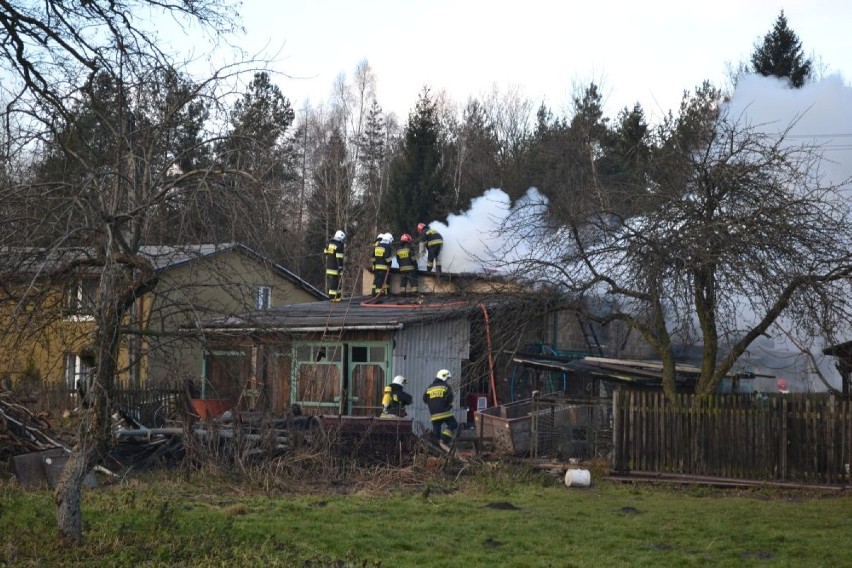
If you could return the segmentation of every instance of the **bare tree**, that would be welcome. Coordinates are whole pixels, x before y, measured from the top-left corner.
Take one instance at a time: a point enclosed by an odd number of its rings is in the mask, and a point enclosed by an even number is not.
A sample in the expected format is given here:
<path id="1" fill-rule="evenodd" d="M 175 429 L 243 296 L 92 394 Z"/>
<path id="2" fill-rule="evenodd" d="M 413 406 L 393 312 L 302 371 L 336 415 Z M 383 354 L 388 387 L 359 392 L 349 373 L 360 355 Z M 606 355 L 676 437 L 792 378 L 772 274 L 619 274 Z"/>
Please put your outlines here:
<path id="1" fill-rule="evenodd" d="M 803 331 L 813 331 L 833 313 L 835 321 L 848 312 L 849 302 L 841 287 L 852 271 L 850 209 L 837 183 L 823 179 L 818 148 L 789 143 L 786 131 L 773 136 L 724 113 L 714 90 L 705 87 L 684 101 L 679 118 L 672 118 L 656 149 L 648 180 L 640 194 L 639 212 L 626 218 L 608 207 L 577 215 L 569 211 L 554 214 L 553 205 L 542 215 L 543 204 L 508 223 L 516 241 L 535 242 L 534 254 L 515 263 L 525 276 L 558 286 L 579 305 L 584 297 L 610 298 L 611 306 L 606 314 L 587 314 L 601 322 L 621 321 L 640 331 L 662 359 L 666 393 L 674 393 L 676 345 L 698 342 L 701 370 L 697 392 L 712 393 L 740 356 L 783 315 L 794 319 Z M 569 219 L 558 226 L 553 219 Z"/>
<path id="2" fill-rule="evenodd" d="M 57 520 L 60 536 L 74 543 L 82 541 L 80 494 L 85 475 L 105 454 L 111 443 L 110 399 L 121 367 L 120 352 L 130 307 L 157 284 L 157 274 L 149 259 L 139 253 L 155 217 L 164 206 L 205 193 L 228 198 L 226 178 L 244 173 L 224 166 L 185 160 L 185 153 L 202 146 L 212 147 L 214 136 L 195 136 L 176 156 L 174 140 L 169 139 L 180 116 L 198 99 L 215 104 L 223 98 L 222 81 L 241 69 L 222 70 L 167 99 L 156 94 L 166 88 L 161 71 L 174 69 L 172 58 L 158 47 L 157 36 L 143 26 L 151 12 L 200 25 L 214 36 L 234 30 L 233 11 L 228 0 L 210 0 L 189 3 L 142 0 L 71 3 L 50 0 L 40 3 L 0 1 L 0 24 L 4 32 L 0 48 L 0 63 L 7 76 L 4 121 L 7 136 L 18 143 L 13 153 L 20 162 L 30 162 L 29 175 L 21 175 L 0 187 L 4 218 L 3 247 L 20 251 L 22 246 L 40 242 L 36 256 L 3 265 L 4 272 L 37 274 L 22 295 L 7 297 L 24 308 L 45 282 L 60 282 L 93 273 L 99 278 L 93 309 L 94 327 L 89 347 L 80 352 L 92 369 L 87 396 L 92 404 L 82 416 L 77 442 L 56 491 Z M 65 169 L 62 175 L 45 176 L 41 168 L 48 156 Z M 51 251 L 60 252 L 75 244 L 77 252 L 47 263 Z M 153 100 L 160 101 L 160 106 L 144 104 Z M 52 157 L 39 151 L 49 147 Z"/>

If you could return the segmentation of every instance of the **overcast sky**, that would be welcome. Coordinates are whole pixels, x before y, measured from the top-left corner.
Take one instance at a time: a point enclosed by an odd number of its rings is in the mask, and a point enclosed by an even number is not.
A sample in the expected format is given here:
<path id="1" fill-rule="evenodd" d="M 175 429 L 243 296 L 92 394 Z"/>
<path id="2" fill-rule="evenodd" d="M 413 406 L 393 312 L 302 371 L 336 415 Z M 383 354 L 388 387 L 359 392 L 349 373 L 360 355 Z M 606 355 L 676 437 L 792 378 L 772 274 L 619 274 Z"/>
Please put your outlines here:
<path id="1" fill-rule="evenodd" d="M 847 83 L 852 79 L 852 0 L 718 0 L 711 2 L 656 0 L 604 0 L 583 3 L 547 0 L 515 2 L 468 0 L 393 1 L 389 0 L 274 2 L 245 0 L 241 12 L 248 35 L 243 48 L 279 53 L 274 69 L 293 78 L 278 77 L 277 82 L 296 110 L 309 101 L 313 107 L 328 101 L 335 78 L 342 73 L 350 77 L 360 61 L 367 60 L 378 78 L 378 100 L 384 110 L 406 120 L 424 84 L 436 91 L 445 90 L 453 101 L 462 105 L 470 96 L 479 97 L 496 85 L 501 91 L 518 85 L 523 95 L 556 111 L 566 110 L 575 85 L 600 84 L 609 116 L 614 117 L 618 110 L 639 101 L 651 120 L 676 107 L 685 88 L 690 90 L 707 78 L 720 87 L 726 83 L 726 65 L 748 60 L 755 43 L 769 31 L 783 8 L 790 27 L 798 34 L 806 53 L 822 61 L 828 72 L 839 72 Z"/>

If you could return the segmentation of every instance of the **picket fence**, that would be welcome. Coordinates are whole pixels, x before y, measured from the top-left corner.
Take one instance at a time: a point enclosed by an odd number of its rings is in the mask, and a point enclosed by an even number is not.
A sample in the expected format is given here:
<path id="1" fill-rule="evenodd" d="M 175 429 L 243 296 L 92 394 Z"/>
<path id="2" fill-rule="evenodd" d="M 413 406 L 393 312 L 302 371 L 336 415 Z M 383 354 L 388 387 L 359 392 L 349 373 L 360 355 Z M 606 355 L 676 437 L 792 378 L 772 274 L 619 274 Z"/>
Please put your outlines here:
<path id="1" fill-rule="evenodd" d="M 613 398 L 613 469 L 622 472 L 650 472 L 713 476 L 754 480 L 828 484 L 850 484 L 850 457 L 852 453 L 852 402 L 827 394 L 716 395 L 704 396 L 677 394 L 670 401 L 662 393 L 618 390 Z"/>
<path id="2" fill-rule="evenodd" d="M 145 425 L 152 426 L 179 415 L 185 406 L 185 392 L 182 384 L 177 383 L 172 385 L 137 387 L 117 386 L 112 393 L 112 406 Z M 33 412 L 50 416 L 59 416 L 68 411 L 74 412 L 83 402 L 78 392 L 62 384 L 41 384 L 16 393 L 17 401 L 25 405 Z"/>

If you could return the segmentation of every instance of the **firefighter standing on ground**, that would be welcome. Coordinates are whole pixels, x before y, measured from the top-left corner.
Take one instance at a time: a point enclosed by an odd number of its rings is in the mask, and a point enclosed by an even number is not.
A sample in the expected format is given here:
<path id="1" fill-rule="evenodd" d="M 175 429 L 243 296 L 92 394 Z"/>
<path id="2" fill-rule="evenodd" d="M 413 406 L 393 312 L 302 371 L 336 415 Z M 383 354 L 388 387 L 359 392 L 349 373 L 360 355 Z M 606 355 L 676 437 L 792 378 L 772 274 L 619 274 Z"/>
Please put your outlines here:
<path id="1" fill-rule="evenodd" d="M 372 262 L 374 277 L 372 292 L 374 296 L 383 295 L 387 295 L 389 290 L 389 275 L 392 255 L 393 255 L 391 246 L 393 242 L 393 237 L 389 232 L 379 235 L 378 241 L 374 247 Z"/>
<path id="2" fill-rule="evenodd" d="M 430 413 L 434 436 L 449 449 L 454 438 L 458 425 L 453 412 L 454 395 L 451 387 L 448 383 L 452 376 L 449 370 L 443 369 L 437 373 L 435 378 L 423 394 L 423 402 L 427 404 Z"/>
<path id="3" fill-rule="evenodd" d="M 332 301 L 339 301 L 341 298 L 341 288 L 345 257 L 345 242 L 346 236 L 343 230 L 338 230 L 326 245 L 324 250 L 326 283 L 327 294 Z"/>
<path id="4" fill-rule="evenodd" d="M 434 264 L 436 276 L 440 276 L 442 271 L 441 261 L 439 256 L 443 245 L 443 239 L 441 234 L 436 230 L 423 223 L 419 223 L 417 227 L 418 233 L 424 239 L 427 251 L 427 261 L 426 268 L 427 272 L 431 272 Z"/>
<path id="5" fill-rule="evenodd" d="M 405 407 L 413 402 L 412 395 L 404 391 L 404 386 L 407 385 L 407 379 L 400 375 L 393 377 L 392 384 L 385 387 L 382 401 L 383 409 L 380 418 L 391 418 L 406 417 L 406 412 Z"/>
<path id="6" fill-rule="evenodd" d="M 418 290 L 418 285 L 416 273 L 416 257 L 413 250 L 412 244 L 413 238 L 407 233 L 400 236 L 400 245 L 396 252 L 397 261 L 399 266 L 400 280 L 400 291 L 403 296 L 413 296 L 417 294 Z"/>

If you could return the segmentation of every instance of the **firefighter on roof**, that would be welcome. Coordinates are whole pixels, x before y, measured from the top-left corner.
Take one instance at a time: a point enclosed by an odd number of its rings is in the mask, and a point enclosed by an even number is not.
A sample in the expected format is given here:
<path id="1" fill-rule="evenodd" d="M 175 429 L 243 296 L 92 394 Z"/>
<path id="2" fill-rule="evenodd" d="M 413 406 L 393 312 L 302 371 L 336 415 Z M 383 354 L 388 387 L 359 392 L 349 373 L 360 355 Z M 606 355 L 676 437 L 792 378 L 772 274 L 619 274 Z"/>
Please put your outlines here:
<path id="1" fill-rule="evenodd" d="M 389 275 L 391 263 L 393 237 L 389 232 L 379 235 L 378 242 L 374 245 L 372 260 L 372 265 L 374 276 L 372 291 L 373 296 L 383 295 L 387 295 L 389 290 Z"/>
<path id="2" fill-rule="evenodd" d="M 346 236 L 343 230 L 338 230 L 331 239 L 327 243 L 323 252 L 325 260 L 326 288 L 329 298 L 333 301 L 339 301 L 341 298 L 341 288 L 345 257 L 345 242 Z"/>
<path id="3" fill-rule="evenodd" d="M 429 227 L 424 223 L 419 223 L 417 227 L 418 233 L 425 242 L 427 253 L 427 261 L 426 268 L 427 272 L 431 272 L 434 264 L 436 276 L 441 276 L 442 268 L 440 257 L 440 253 L 443 245 L 443 239 L 441 234 L 433 228 Z"/>
<path id="4" fill-rule="evenodd" d="M 417 266 L 412 244 L 413 238 L 407 233 L 400 236 L 400 245 L 396 252 L 397 261 L 399 266 L 400 280 L 400 291 L 403 296 L 413 296 L 417 294 L 418 290 L 418 285 L 416 273 Z"/>

